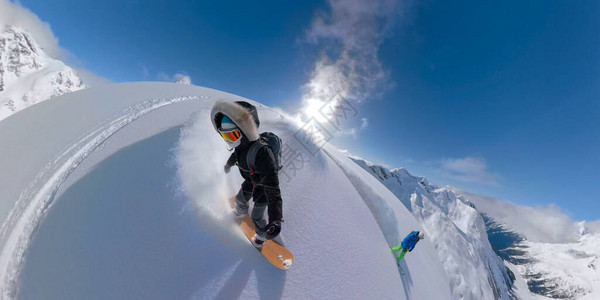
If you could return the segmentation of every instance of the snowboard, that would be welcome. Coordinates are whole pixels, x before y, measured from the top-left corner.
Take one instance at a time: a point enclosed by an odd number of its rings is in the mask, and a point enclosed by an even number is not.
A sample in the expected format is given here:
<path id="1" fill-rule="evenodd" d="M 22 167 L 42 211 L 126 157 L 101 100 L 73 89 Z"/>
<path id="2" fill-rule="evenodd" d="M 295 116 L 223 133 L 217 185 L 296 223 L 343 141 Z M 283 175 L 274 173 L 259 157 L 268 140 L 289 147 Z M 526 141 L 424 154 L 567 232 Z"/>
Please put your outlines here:
<path id="1" fill-rule="evenodd" d="M 293 266 L 294 258 L 291 252 L 284 246 L 274 240 L 266 240 L 261 248 L 255 248 L 274 266 L 280 269 L 287 270 Z M 247 214 L 242 218 L 236 220 L 243 232 L 250 242 L 255 233 L 255 227 L 250 216 Z M 235 198 L 230 198 L 229 203 L 232 208 L 235 208 Z"/>

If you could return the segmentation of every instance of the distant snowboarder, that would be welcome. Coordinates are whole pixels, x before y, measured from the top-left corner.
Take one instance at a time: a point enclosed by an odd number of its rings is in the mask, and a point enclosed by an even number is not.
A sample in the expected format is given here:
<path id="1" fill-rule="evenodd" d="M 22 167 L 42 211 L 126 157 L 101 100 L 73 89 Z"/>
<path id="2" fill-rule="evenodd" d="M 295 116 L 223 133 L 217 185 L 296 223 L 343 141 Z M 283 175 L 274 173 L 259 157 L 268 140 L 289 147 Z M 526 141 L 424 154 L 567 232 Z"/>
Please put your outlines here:
<path id="1" fill-rule="evenodd" d="M 275 134 L 267 132 L 258 135 L 259 120 L 256 108 L 250 103 L 243 101 L 230 102 L 219 99 L 212 107 L 211 116 L 214 127 L 226 142 L 234 151 L 224 166 L 224 172 L 229 173 L 231 167 L 237 165 L 241 175 L 245 180 L 235 198 L 235 207 L 232 212 L 236 219 L 242 219 L 248 214 L 250 197 L 254 202 L 254 207 L 251 213 L 251 217 L 255 228 L 255 234 L 251 241 L 255 247 L 261 248 L 266 240 L 275 238 L 281 232 L 282 214 L 282 202 L 278 174 L 280 158 L 281 140 Z M 265 209 L 268 214 L 268 224 L 264 217 Z"/>
<path id="2" fill-rule="evenodd" d="M 396 258 L 398 263 L 403 258 L 407 251 L 410 252 L 413 250 L 419 240 L 422 240 L 424 237 L 424 233 L 421 231 L 413 231 L 407 235 L 402 241 L 401 244 L 395 247 L 394 247 L 390 249 L 395 252 L 397 251 L 401 251 L 400 255 Z"/>

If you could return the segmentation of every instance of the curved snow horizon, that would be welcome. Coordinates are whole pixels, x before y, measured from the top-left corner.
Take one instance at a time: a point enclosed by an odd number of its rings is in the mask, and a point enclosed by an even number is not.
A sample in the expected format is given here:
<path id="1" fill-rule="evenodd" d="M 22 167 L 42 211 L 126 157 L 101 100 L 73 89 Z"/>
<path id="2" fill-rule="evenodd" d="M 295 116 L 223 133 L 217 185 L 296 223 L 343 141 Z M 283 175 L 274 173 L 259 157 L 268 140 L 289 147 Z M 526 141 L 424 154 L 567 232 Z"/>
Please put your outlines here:
<path id="1" fill-rule="evenodd" d="M 286 272 L 272 268 L 243 238 L 236 238 L 236 228 L 228 226 L 226 198 L 235 195 L 240 179 L 236 171 L 226 175 L 221 171 L 228 150 L 213 132 L 206 112 L 217 99 L 251 101 L 234 95 L 202 87 L 164 83 L 126 83 L 93 88 L 69 94 L 35 105 L 4 120 L 0 125 L 0 139 L 11 146 L 0 148 L 0 158 L 6 171 L 0 173 L 0 181 L 12 183 L 0 193 L 0 212 L 3 222 L 0 238 L 0 286 L 3 298 L 40 295 L 38 291 L 21 289 L 30 288 L 36 268 L 48 267 L 43 258 L 74 259 L 91 251 L 97 255 L 108 255 L 90 247 L 100 241 L 86 235 L 88 243 L 76 244 L 68 234 L 70 226 L 91 226 L 98 231 L 112 223 L 120 224 L 132 214 L 135 228 L 154 228 L 153 223 L 180 219 L 161 210 L 152 210 L 153 205 L 176 206 L 185 221 L 193 211 L 195 221 L 168 226 L 172 231 L 186 230 L 194 239 L 175 237 L 178 247 L 165 243 L 150 243 L 151 247 L 135 250 L 141 257 L 147 252 L 155 254 L 155 260 L 143 261 L 136 257 L 130 266 L 123 258 L 131 254 L 117 252 L 102 258 L 110 265 L 118 259 L 126 273 L 140 266 L 155 271 L 142 274 L 126 289 L 108 286 L 95 286 L 94 281 L 114 275 L 115 269 L 54 264 L 59 276 L 47 278 L 44 286 L 49 286 L 63 276 L 73 276 L 70 288 L 65 286 L 47 291 L 58 294 L 42 294 L 49 298 L 82 297 L 88 292 L 96 296 L 124 298 L 145 295 L 151 291 L 162 291 L 166 297 L 173 290 L 159 284 L 182 279 L 190 298 L 245 297 L 277 296 L 285 298 L 359 298 L 442 299 L 451 297 L 448 281 L 432 244 L 426 239 L 402 262 L 400 271 L 389 248 L 397 243 L 409 232 L 421 227 L 397 198 L 379 182 L 333 146 L 327 145 L 307 161 L 289 181 L 282 179 L 282 194 L 284 201 L 284 224 L 282 239 L 295 256 L 295 265 Z M 275 131 L 291 148 L 302 147 L 294 137 L 298 127 L 277 111 L 260 105 L 261 131 Z M 139 207 L 127 207 L 125 202 L 103 201 L 93 185 L 111 182 L 99 170 L 111 174 L 112 184 L 134 182 L 133 186 L 124 185 L 115 198 L 134 199 L 136 195 L 145 195 L 153 201 Z M 127 179 L 113 178 L 144 168 L 144 160 L 132 158 L 152 154 L 165 161 L 146 175 L 169 180 L 162 185 L 143 181 L 144 174 Z M 86 210 L 93 203 L 101 211 L 113 206 L 127 215 L 117 213 L 100 216 Z M 148 241 L 134 237 L 129 245 L 127 239 L 118 240 L 123 249 L 135 249 Z M 61 211 L 73 211 L 90 218 L 67 221 L 58 217 Z M 194 249 L 205 249 L 203 238 L 213 247 L 224 247 L 222 252 L 197 253 Z M 69 253 L 53 252 L 51 247 L 67 244 L 79 245 L 68 249 Z M 275 292 L 265 294 L 265 281 L 276 282 Z M 97 237 L 110 244 L 112 238 L 124 238 L 122 233 Z M 74 200 L 72 187 L 84 190 L 83 199 Z M 150 198 L 150 190 L 174 199 Z M 208 262 L 215 270 L 199 272 Z M 232 286 L 236 286 L 234 294 L 222 293 Z M 144 214 L 151 211 L 156 214 L 154 219 Z M 180 198 L 185 204 L 167 201 Z M 82 273 L 68 273 L 69 267 Z M 193 273 L 197 278 L 181 277 Z M 156 151 L 168 147 L 162 155 Z M 76 289 L 79 283 L 88 289 Z M 186 260 L 187 255 L 193 255 L 194 260 Z M 180 274 L 173 270 L 190 270 Z M 93 178 L 104 178 L 94 184 Z M 167 237 L 158 235 L 158 242 Z M 183 209 L 192 204 L 193 210 Z"/>

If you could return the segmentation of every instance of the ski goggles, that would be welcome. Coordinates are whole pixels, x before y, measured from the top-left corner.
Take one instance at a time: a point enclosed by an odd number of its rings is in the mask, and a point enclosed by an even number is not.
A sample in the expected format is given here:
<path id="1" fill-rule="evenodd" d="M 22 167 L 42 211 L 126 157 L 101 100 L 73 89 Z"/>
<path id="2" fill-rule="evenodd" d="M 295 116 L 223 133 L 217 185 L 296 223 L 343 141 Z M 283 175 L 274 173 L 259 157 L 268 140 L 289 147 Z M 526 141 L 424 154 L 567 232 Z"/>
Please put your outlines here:
<path id="1" fill-rule="evenodd" d="M 219 130 L 219 132 L 223 139 L 228 140 L 234 142 L 238 140 L 241 136 L 240 131 L 237 129 L 233 129 L 231 130 L 223 131 Z"/>

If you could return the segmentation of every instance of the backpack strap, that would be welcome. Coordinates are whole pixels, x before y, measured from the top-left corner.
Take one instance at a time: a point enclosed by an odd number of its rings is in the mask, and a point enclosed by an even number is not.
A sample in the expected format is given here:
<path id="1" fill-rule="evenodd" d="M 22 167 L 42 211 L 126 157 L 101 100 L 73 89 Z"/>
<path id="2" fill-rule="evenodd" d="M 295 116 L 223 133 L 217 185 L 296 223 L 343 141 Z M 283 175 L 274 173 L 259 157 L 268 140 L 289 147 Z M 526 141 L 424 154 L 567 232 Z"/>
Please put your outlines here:
<path id="1" fill-rule="evenodd" d="M 249 148 L 247 154 L 246 161 L 248 165 L 248 169 L 250 173 L 250 175 L 254 175 L 255 171 L 256 171 L 254 163 L 258 152 L 262 147 L 266 145 L 262 139 L 262 137 L 261 137 Z"/>

